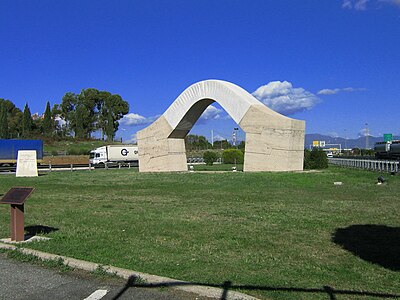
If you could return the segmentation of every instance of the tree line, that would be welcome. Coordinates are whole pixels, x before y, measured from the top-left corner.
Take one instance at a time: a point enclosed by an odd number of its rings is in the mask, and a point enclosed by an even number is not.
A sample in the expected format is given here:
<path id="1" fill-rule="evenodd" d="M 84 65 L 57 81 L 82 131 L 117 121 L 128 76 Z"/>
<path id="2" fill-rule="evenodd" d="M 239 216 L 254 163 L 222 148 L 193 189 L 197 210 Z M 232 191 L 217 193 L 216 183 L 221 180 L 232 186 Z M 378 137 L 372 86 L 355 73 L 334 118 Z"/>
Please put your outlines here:
<path id="1" fill-rule="evenodd" d="M 233 148 L 242 149 L 242 151 L 245 147 L 245 143 L 246 142 L 242 141 L 240 143 L 235 146 L 231 144 L 228 140 L 222 140 L 216 141 L 212 144 L 208 141 L 206 137 L 201 135 L 190 134 L 185 137 L 185 146 L 187 151 L 205 150 L 212 149 L 228 149 Z"/>
<path id="2" fill-rule="evenodd" d="M 12 101 L 0 98 L 0 138 L 36 138 L 40 137 L 55 138 L 63 138 L 71 136 L 77 139 L 86 139 L 91 138 L 92 134 L 97 131 L 101 131 L 102 138 L 108 141 L 112 141 L 119 126 L 119 121 L 123 116 L 129 112 L 129 104 L 120 95 L 98 90 L 93 88 L 83 89 L 78 95 L 70 91 L 64 95 L 60 104 L 54 104 L 52 109 L 49 102 L 47 102 L 43 115 L 39 116 L 35 115 L 33 117 L 27 102 L 22 112 Z"/>

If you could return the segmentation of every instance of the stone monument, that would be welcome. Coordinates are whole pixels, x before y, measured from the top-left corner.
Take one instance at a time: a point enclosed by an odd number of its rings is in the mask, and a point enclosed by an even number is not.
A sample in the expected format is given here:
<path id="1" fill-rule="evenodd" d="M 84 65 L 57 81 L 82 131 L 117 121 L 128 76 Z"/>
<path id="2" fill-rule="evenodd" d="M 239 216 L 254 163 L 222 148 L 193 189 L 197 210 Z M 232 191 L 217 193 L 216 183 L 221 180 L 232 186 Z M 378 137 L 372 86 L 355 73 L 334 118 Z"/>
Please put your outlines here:
<path id="1" fill-rule="evenodd" d="M 16 177 L 33 177 L 38 176 L 37 161 L 37 157 L 36 150 L 19 150 L 17 160 Z"/>
<path id="2" fill-rule="evenodd" d="M 138 132 L 137 136 L 139 152 L 139 172 L 155 172 L 188 171 L 184 139 L 206 108 L 214 102 L 218 102 L 246 134 L 246 141 L 243 171 L 290 171 L 303 170 L 305 122 L 289 118 L 271 110 L 249 93 L 240 87 L 229 82 L 218 80 L 206 80 L 194 84 L 187 88 L 155 122 L 146 128 Z"/>

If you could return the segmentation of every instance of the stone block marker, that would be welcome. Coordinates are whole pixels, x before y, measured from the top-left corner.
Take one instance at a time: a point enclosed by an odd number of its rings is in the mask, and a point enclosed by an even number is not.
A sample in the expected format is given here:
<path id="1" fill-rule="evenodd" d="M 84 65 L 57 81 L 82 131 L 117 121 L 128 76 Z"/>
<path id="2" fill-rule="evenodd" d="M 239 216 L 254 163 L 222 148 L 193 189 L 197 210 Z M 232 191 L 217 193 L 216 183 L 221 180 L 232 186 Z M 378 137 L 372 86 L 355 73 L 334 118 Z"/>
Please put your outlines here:
<path id="1" fill-rule="evenodd" d="M 194 84 L 187 88 L 154 123 L 137 133 L 139 153 L 139 172 L 157 172 L 188 171 L 184 139 L 206 108 L 215 102 L 221 105 L 224 109 L 242 129 L 246 135 L 245 153 L 243 170 L 247 172 L 262 171 L 294 171 L 303 170 L 305 122 L 286 117 L 270 109 L 245 90 L 238 86 L 229 82 L 218 80 L 206 80 Z"/>
<path id="2" fill-rule="evenodd" d="M 19 150 L 17 160 L 16 177 L 38 177 L 37 158 L 36 150 Z"/>

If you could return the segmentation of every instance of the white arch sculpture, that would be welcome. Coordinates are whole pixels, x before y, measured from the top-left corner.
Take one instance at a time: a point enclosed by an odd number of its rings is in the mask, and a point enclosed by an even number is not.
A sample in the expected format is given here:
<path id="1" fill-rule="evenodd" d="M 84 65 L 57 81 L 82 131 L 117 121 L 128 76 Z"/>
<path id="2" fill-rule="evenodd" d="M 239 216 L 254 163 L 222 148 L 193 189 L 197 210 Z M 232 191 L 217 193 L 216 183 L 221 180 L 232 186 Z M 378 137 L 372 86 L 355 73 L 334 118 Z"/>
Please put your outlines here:
<path id="1" fill-rule="evenodd" d="M 137 133 L 139 153 L 139 172 L 157 172 L 188 171 L 184 138 L 207 107 L 214 102 L 218 102 L 246 134 L 246 139 L 244 163 L 244 171 L 290 171 L 303 169 L 305 122 L 289 118 L 271 110 L 246 91 L 238 86 L 228 82 L 219 80 L 206 80 L 194 84 L 187 88 L 159 118 L 149 126 Z"/>

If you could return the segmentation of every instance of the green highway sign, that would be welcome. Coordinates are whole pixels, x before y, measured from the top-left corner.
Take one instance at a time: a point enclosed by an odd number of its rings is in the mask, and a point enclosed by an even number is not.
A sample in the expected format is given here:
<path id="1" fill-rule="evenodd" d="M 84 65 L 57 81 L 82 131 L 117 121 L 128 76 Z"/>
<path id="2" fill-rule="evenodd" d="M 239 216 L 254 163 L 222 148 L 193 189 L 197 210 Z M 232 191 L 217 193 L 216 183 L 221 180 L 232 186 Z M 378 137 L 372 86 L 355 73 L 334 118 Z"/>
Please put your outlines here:
<path id="1" fill-rule="evenodd" d="M 384 135 L 384 140 L 385 142 L 392 141 L 393 136 L 391 135 L 393 134 L 384 134 L 383 137 Z"/>

